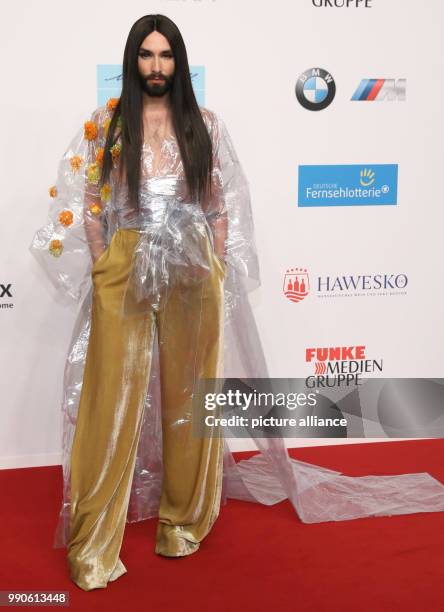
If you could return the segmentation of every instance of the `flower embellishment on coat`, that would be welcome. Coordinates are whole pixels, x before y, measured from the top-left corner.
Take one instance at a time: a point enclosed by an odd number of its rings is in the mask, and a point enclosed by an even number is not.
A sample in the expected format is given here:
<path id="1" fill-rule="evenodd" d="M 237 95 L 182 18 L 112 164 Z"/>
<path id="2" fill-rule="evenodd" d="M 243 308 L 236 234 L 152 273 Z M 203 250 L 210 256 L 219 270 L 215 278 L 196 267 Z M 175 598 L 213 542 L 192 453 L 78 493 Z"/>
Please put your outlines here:
<path id="1" fill-rule="evenodd" d="M 89 120 L 84 123 L 84 135 L 85 139 L 91 141 L 96 139 L 98 134 L 98 129 L 96 123 L 93 121 Z"/>
<path id="2" fill-rule="evenodd" d="M 109 98 L 106 105 L 108 110 L 110 111 L 114 111 L 119 101 L 119 98 Z"/>
<path id="3" fill-rule="evenodd" d="M 101 214 L 102 210 L 101 206 L 99 204 L 95 203 L 94 203 L 90 205 L 89 206 L 89 211 L 90 211 L 92 215 L 97 216 Z"/>
<path id="4" fill-rule="evenodd" d="M 99 181 L 101 172 L 100 167 L 100 166 L 97 162 L 93 162 L 88 166 L 86 174 L 87 176 L 88 182 L 92 184 L 97 185 Z"/>
<path id="5" fill-rule="evenodd" d="M 110 151 L 112 156 L 113 161 L 115 161 L 119 158 L 121 151 L 121 145 L 120 143 L 116 143 L 111 147 Z"/>
<path id="6" fill-rule="evenodd" d="M 67 209 L 62 211 L 59 214 L 59 221 L 63 226 L 68 227 L 73 223 L 74 216 L 72 211 Z"/>
<path id="7" fill-rule="evenodd" d="M 78 172 L 83 162 L 82 156 L 76 155 L 69 159 L 71 167 L 73 171 L 74 172 Z"/>
<path id="8" fill-rule="evenodd" d="M 103 163 L 104 151 L 103 147 L 101 147 L 97 150 L 96 157 L 96 161 L 98 164 L 102 164 Z"/>
<path id="9" fill-rule="evenodd" d="M 54 185 L 50 187 L 48 191 L 51 198 L 56 198 L 57 196 L 57 187 Z"/>
<path id="10" fill-rule="evenodd" d="M 49 246 L 49 253 L 55 257 L 59 257 L 62 253 L 63 249 L 63 245 L 61 240 L 57 239 L 54 239 L 50 241 Z"/>
<path id="11" fill-rule="evenodd" d="M 101 187 L 100 191 L 100 195 L 101 199 L 103 202 L 107 202 L 110 200 L 111 194 L 111 189 L 110 184 L 106 183 Z"/>

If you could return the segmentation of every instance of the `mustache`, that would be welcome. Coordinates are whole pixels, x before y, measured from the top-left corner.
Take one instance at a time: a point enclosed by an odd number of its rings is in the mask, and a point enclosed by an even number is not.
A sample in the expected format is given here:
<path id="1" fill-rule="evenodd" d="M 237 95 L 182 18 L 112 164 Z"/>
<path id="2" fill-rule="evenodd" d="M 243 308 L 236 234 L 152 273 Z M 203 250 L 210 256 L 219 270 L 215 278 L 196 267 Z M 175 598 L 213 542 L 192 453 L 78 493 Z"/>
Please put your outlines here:
<path id="1" fill-rule="evenodd" d="M 172 78 L 162 74 L 157 74 L 153 73 L 145 77 L 145 81 L 147 81 L 154 78 L 161 79 L 165 81 L 169 81 Z"/>

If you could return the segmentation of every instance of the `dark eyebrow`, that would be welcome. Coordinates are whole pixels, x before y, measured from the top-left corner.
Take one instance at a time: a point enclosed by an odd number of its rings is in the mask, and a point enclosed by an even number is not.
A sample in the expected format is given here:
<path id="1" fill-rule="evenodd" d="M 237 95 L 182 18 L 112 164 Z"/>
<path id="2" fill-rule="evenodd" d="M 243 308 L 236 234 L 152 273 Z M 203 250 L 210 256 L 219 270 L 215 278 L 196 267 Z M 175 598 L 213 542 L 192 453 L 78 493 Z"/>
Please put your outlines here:
<path id="1" fill-rule="evenodd" d="M 145 47 L 140 47 L 139 50 L 139 52 L 143 51 L 148 52 L 152 52 L 151 50 L 147 49 L 143 48 Z M 173 52 L 169 49 L 165 49 L 160 52 L 161 53 L 171 53 Z"/>

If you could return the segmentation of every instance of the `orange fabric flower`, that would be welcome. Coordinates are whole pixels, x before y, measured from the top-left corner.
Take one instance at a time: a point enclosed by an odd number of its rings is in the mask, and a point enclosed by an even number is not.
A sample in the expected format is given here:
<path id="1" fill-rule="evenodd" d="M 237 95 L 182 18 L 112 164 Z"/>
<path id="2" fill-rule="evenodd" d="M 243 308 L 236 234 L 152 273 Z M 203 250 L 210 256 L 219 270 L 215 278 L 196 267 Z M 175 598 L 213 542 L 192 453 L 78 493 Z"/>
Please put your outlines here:
<path id="1" fill-rule="evenodd" d="M 84 135 L 85 139 L 91 141 L 96 139 L 98 134 L 98 129 L 96 123 L 93 121 L 86 121 L 84 124 Z"/>
<path id="2" fill-rule="evenodd" d="M 108 183 L 104 184 L 100 190 L 100 196 L 102 201 L 104 202 L 108 202 L 111 196 L 111 189 L 110 185 Z"/>
<path id="3" fill-rule="evenodd" d="M 109 111 L 113 111 L 116 107 L 119 101 L 119 98 L 110 98 L 107 102 L 107 108 Z"/>
<path id="4" fill-rule="evenodd" d="M 102 147 L 100 147 L 97 152 L 96 157 L 96 161 L 99 165 L 100 164 L 103 162 L 104 150 Z"/>
<path id="5" fill-rule="evenodd" d="M 90 212 L 94 215 L 96 216 L 100 214 L 101 214 L 102 210 L 101 206 L 99 204 L 95 203 L 94 203 L 89 206 L 89 208 Z"/>
<path id="6" fill-rule="evenodd" d="M 72 157 L 71 157 L 69 161 L 70 161 L 71 167 L 73 171 L 73 172 L 77 172 L 80 168 L 83 162 L 83 158 L 77 155 Z"/>
<path id="7" fill-rule="evenodd" d="M 70 210 L 64 210 L 59 213 L 59 219 L 60 223 L 66 227 L 72 225 L 74 217 L 73 212 Z"/>
<path id="8" fill-rule="evenodd" d="M 59 257 L 62 253 L 63 249 L 63 245 L 61 240 L 57 239 L 54 239 L 50 241 L 49 246 L 49 253 L 55 257 Z"/>
<path id="9" fill-rule="evenodd" d="M 56 198 L 57 196 L 57 187 L 54 185 L 50 187 L 48 191 L 51 198 Z"/>

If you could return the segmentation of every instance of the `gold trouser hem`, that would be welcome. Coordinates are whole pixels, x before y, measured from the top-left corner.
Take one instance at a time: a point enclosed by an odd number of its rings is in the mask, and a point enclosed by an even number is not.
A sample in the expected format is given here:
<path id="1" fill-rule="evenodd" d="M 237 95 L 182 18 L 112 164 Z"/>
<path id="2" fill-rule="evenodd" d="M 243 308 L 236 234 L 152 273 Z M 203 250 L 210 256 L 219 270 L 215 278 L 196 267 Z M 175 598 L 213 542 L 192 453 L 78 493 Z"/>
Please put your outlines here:
<path id="1" fill-rule="evenodd" d="M 171 557 L 180 557 L 192 554 L 198 550 L 200 543 L 192 537 L 194 536 L 181 526 L 166 525 L 159 522 L 157 531 L 155 553 L 162 556 Z"/>
<path id="2" fill-rule="evenodd" d="M 182 557 L 195 553 L 215 522 L 220 510 L 223 464 L 223 437 L 199 438 L 192 436 L 192 381 L 201 378 L 219 378 L 221 369 L 223 340 L 223 288 L 225 269 L 207 244 L 211 269 L 210 276 L 197 286 L 171 290 L 163 308 L 157 311 L 139 309 L 137 316 L 122 317 L 122 303 L 131 267 L 133 251 L 139 238 L 138 230 L 119 229 L 115 234 L 109 246 L 93 266 L 92 275 L 94 288 L 90 337 L 71 457 L 71 506 L 68 557 L 71 578 L 83 590 L 102 589 L 128 571 L 119 556 L 122 542 L 143 416 L 152 355 L 152 344 L 156 326 L 160 337 L 159 352 L 161 372 L 163 464 L 163 483 L 156 540 L 155 553 L 167 557 Z M 194 356 L 190 361 L 190 346 Z"/>

